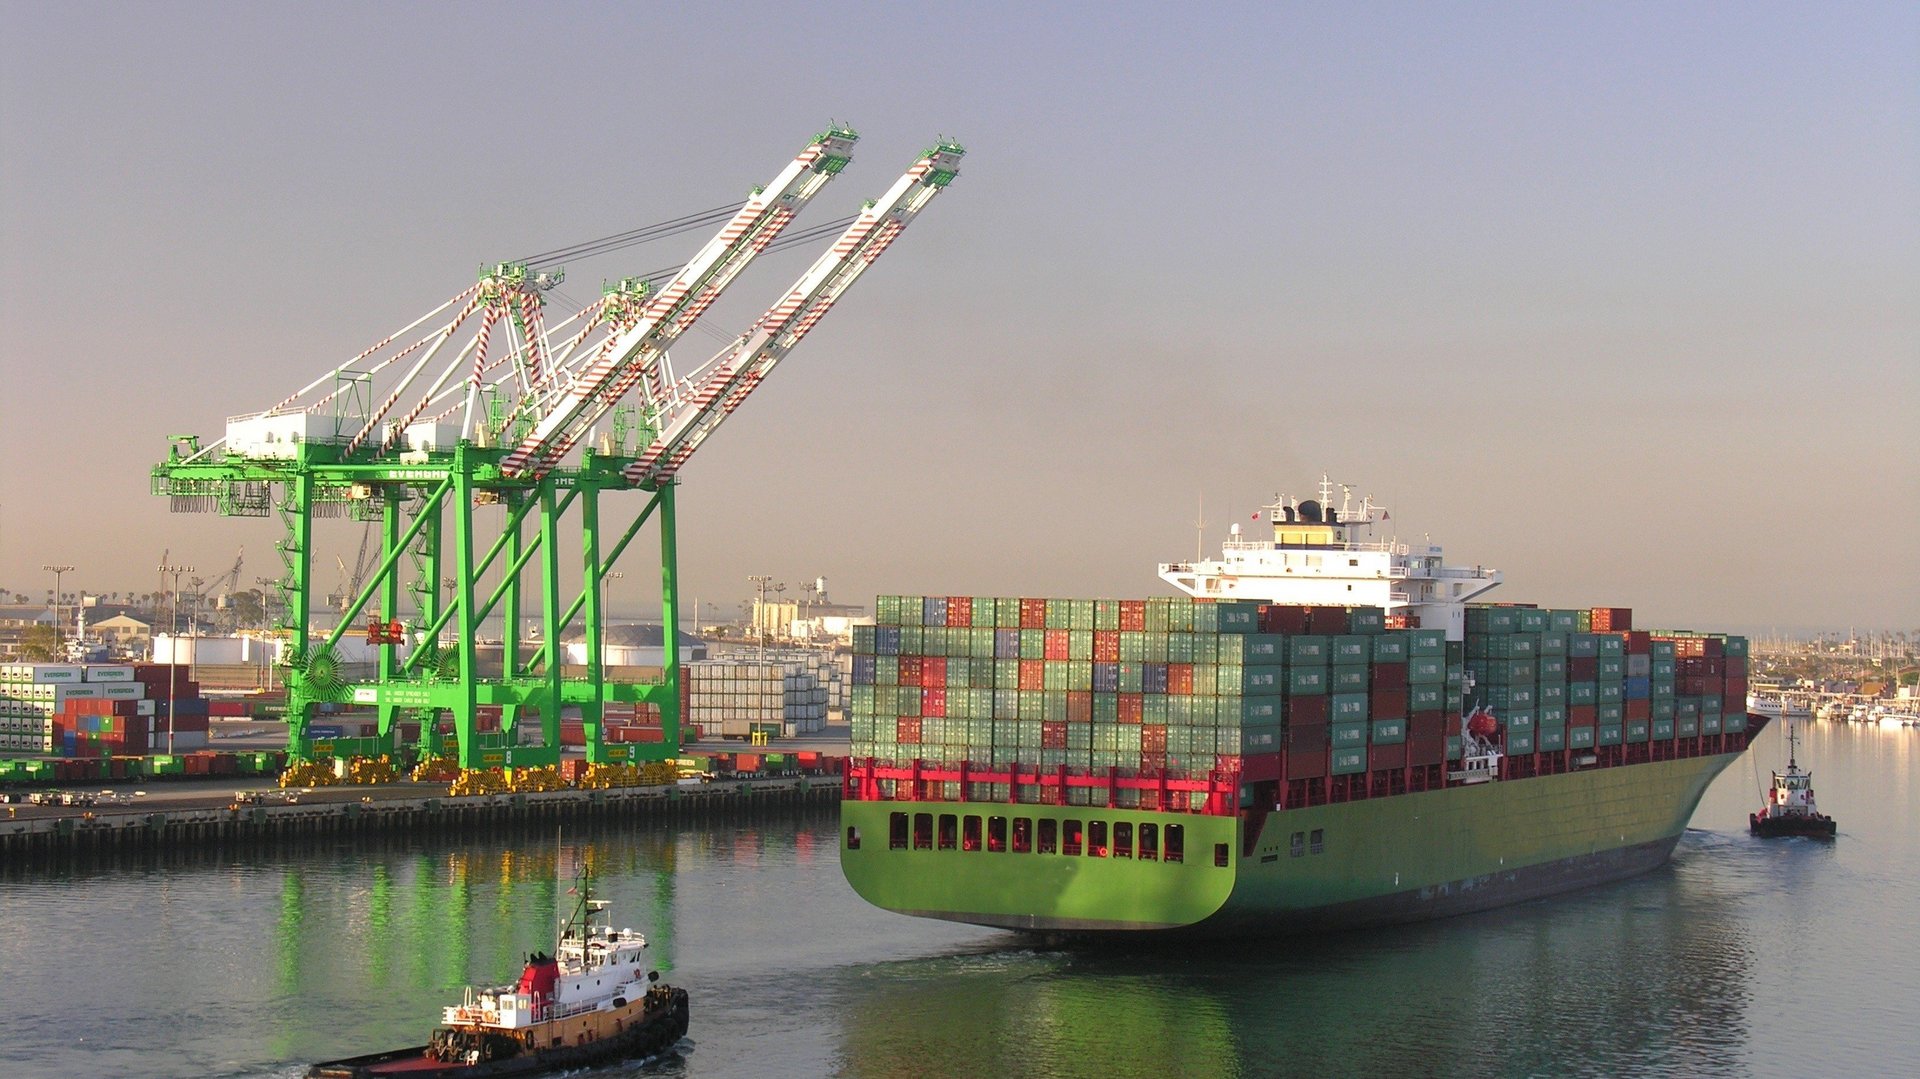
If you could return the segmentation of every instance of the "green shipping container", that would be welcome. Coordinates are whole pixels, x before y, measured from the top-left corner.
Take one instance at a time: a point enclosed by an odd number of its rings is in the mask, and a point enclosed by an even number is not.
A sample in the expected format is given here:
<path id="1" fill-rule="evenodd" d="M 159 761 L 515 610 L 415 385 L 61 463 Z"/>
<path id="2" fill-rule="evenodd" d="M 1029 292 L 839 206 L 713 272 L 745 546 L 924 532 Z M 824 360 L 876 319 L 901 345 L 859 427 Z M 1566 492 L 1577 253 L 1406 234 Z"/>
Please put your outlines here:
<path id="1" fill-rule="evenodd" d="M 1330 638 L 1323 635 L 1302 634 L 1287 637 L 1287 662 L 1290 667 L 1296 664 L 1315 665 L 1331 662 Z"/>
<path id="2" fill-rule="evenodd" d="M 1394 745 L 1403 744 L 1406 740 L 1406 720 L 1397 718 L 1372 721 L 1370 738 L 1371 744 L 1382 745 Z"/>
<path id="3" fill-rule="evenodd" d="M 1519 755 L 1530 754 L 1534 752 L 1534 738 L 1531 732 L 1523 733 L 1517 733 L 1509 732 L 1506 741 L 1506 752 L 1510 755 Z"/>
<path id="4" fill-rule="evenodd" d="M 1407 632 L 1409 658 L 1420 657 L 1445 657 L 1447 640 L 1443 629 L 1414 629 Z"/>
<path id="5" fill-rule="evenodd" d="M 1363 747 L 1356 749 L 1335 749 L 1331 751 L 1331 772 L 1336 775 L 1362 774 L 1367 771 L 1367 750 Z"/>
<path id="6" fill-rule="evenodd" d="M 1536 720 L 1536 714 L 1530 709 L 1509 710 L 1499 717 L 1509 734 L 1516 732 L 1529 732 L 1533 730 Z"/>
<path id="7" fill-rule="evenodd" d="M 1444 658 L 1436 655 L 1423 655 L 1415 654 L 1408 659 L 1408 683 L 1414 686 L 1443 684 L 1446 680 L 1447 670 Z"/>
<path id="8" fill-rule="evenodd" d="M 1536 750 L 1542 752 L 1556 752 L 1566 749 L 1566 732 L 1564 728 L 1548 729 L 1537 730 L 1535 736 Z"/>
<path id="9" fill-rule="evenodd" d="M 1290 659 L 1285 674 L 1289 694 L 1298 695 L 1325 695 L 1329 688 L 1328 668 L 1323 666 L 1297 665 Z"/>
<path id="10" fill-rule="evenodd" d="M 1329 688 L 1333 693 L 1366 692 L 1370 686 L 1370 668 L 1363 664 L 1335 664 L 1329 668 Z"/>
<path id="11" fill-rule="evenodd" d="M 1657 741 L 1671 741 L 1675 735 L 1675 723 L 1672 719 L 1662 720 L 1651 720 L 1651 737 Z"/>
<path id="12" fill-rule="evenodd" d="M 1371 643 L 1368 637 L 1360 635 L 1342 635 L 1331 638 L 1331 663 L 1336 664 L 1366 664 L 1371 656 Z"/>
<path id="13" fill-rule="evenodd" d="M 1597 746 L 1605 747 L 1621 745 L 1624 740 L 1624 730 L 1622 725 L 1603 725 L 1598 728 Z"/>
<path id="14" fill-rule="evenodd" d="M 1566 732 L 1566 748 L 1571 749 L 1589 749 L 1594 748 L 1596 741 L 1596 727 L 1569 727 Z"/>
<path id="15" fill-rule="evenodd" d="M 1335 723 L 1344 723 L 1364 721 L 1370 717 L 1369 697 L 1364 693 L 1336 693 L 1331 696 L 1329 702 L 1329 721 Z"/>
<path id="16" fill-rule="evenodd" d="M 1369 724 L 1365 722 L 1356 723 L 1335 723 L 1328 726 L 1330 744 L 1336 749 L 1363 747 L 1367 744 L 1369 733 Z"/>

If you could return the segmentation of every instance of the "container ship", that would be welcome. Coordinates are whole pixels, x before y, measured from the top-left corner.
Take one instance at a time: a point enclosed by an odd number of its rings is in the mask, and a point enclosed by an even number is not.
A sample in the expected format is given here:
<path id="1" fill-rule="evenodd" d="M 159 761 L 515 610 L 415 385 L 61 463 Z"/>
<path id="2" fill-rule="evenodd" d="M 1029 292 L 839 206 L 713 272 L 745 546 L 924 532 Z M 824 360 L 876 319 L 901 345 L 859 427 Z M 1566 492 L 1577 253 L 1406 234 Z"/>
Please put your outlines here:
<path id="1" fill-rule="evenodd" d="M 1318 499 L 1278 499 L 1262 511 L 1272 536 L 1232 533 L 1218 558 L 1160 565 L 1160 577 L 1184 594 L 1140 600 L 881 595 L 874 625 L 855 630 L 850 755 L 843 781 L 840 845 L 844 876 L 865 900 L 895 912 L 1058 936 L 1285 933 L 1394 923 L 1480 910 L 1628 877 L 1664 863 L 1707 787 L 1767 721 L 1747 714 L 1747 641 L 1734 635 L 1634 629 L 1627 608 L 1548 609 L 1483 602 L 1498 571 L 1447 564 L 1439 547 L 1371 539 L 1386 511 L 1344 493 L 1337 508 L 1324 480 Z"/>

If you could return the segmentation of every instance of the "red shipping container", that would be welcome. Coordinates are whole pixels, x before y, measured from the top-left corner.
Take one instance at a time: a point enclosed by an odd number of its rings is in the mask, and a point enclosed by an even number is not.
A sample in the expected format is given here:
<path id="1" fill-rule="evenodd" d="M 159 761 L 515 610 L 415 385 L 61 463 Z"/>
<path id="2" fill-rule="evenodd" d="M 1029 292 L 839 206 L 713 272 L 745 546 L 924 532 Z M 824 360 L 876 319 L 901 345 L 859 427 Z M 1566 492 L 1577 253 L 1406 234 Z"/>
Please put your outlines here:
<path id="1" fill-rule="evenodd" d="M 1624 638 L 1624 648 L 1627 655 L 1650 655 L 1652 638 L 1651 633 L 1646 631 L 1629 631 L 1620 635 Z"/>
<path id="2" fill-rule="evenodd" d="M 950 596 L 946 599 L 948 627 L 972 627 L 972 598 L 968 596 Z"/>
<path id="3" fill-rule="evenodd" d="M 1045 660 L 1020 660 L 1018 670 L 1018 688 L 1023 691 L 1044 691 Z"/>
<path id="4" fill-rule="evenodd" d="M 1624 718 L 1630 720 L 1643 720 L 1651 718 L 1651 701 L 1647 699 L 1628 698 L 1624 702 Z"/>
<path id="5" fill-rule="evenodd" d="M 1677 664 L 1677 673 L 1681 676 L 1720 676 L 1724 674 L 1723 660 L 1719 657 L 1700 656 L 1680 659 Z"/>
<path id="6" fill-rule="evenodd" d="M 1143 698 L 1141 694 L 1123 693 L 1118 695 L 1117 705 L 1118 709 L 1118 723 L 1138 725 L 1144 723 L 1144 711 Z"/>
<path id="7" fill-rule="evenodd" d="M 948 660 L 944 657 L 930 657 L 920 658 L 920 679 L 919 684 L 925 687 L 945 687 L 949 685 L 947 676 Z"/>
<path id="8" fill-rule="evenodd" d="M 1150 753 L 1143 752 L 1140 758 L 1139 768 L 1142 772 L 1157 773 L 1166 771 L 1167 755 L 1163 751 Z M 1141 808 L 1147 808 L 1146 800 L 1149 794 L 1153 794 L 1157 796 L 1157 792 L 1142 791 L 1142 801 Z"/>
<path id="9" fill-rule="evenodd" d="M 1167 745 L 1167 729 L 1165 725 L 1143 725 L 1141 733 L 1141 746 L 1143 754 L 1165 754 Z"/>
<path id="10" fill-rule="evenodd" d="M 1068 630 L 1058 629 L 1045 630 L 1043 642 L 1045 660 L 1063 661 L 1068 660 L 1070 655 L 1070 638 Z"/>
<path id="11" fill-rule="evenodd" d="M 1258 618 L 1262 632 L 1278 634 L 1306 634 L 1309 623 L 1309 608 L 1295 605 L 1262 605 L 1258 610 Z"/>
<path id="12" fill-rule="evenodd" d="M 1167 692 L 1172 695 L 1189 695 L 1193 694 L 1194 678 L 1194 664 L 1169 664 Z"/>
<path id="13" fill-rule="evenodd" d="M 1374 688 L 1405 688 L 1407 684 L 1407 664 L 1403 662 L 1376 663 L 1371 669 L 1371 683 Z"/>
<path id="14" fill-rule="evenodd" d="M 1423 767 L 1442 764 L 1445 760 L 1446 736 L 1443 731 L 1437 730 L 1430 734 L 1423 734 L 1409 738 L 1407 745 L 1407 758 L 1410 766 Z"/>
<path id="15" fill-rule="evenodd" d="M 1226 757 L 1218 758 L 1219 762 L 1238 761 L 1238 771 L 1243 782 L 1277 781 L 1282 775 L 1282 753 L 1265 753 L 1238 758 Z M 1222 764 L 1217 767 L 1221 771 L 1233 771 Z"/>
<path id="16" fill-rule="evenodd" d="M 1300 751 L 1318 752 L 1323 756 L 1329 744 L 1328 726 L 1323 724 L 1293 724 L 1286 729 L 1286 744 L 1289 752 Z"/>
<path id="17" fill-rule="evenodd" d="M 1569 681 L 1593 681 L 1597 678 L 1598 670 L 1598 659 L 1594 657 L 1568 657 L 1567 664 Z"/>
<path id="18" fill-rule="evenodd" d="M 1145 630 L 1145 600 L 1121 600 L 1119 608 L 1119 630 L 1138 632 Z"/>
<path id="19" fill-rule="evenodd" d="M 1327 696 L 1297 696 L 1288 699 L 1285 704 L 1286 721 L 1292 725 L 1322 725 L 1328 721 L 1330 705 Z"/>
<path id="20" fill-rule="evenodd" d="M 1326 751 L 1294 750 L 1290 749 L 1285 756 L 1286 779 L 1291 780 L 1313 779 L 1326 777 L 1328 770 L 1328 755 Z"/>
<path id="21" fill-rule="evenodd" d="M 1407 766 L 1407 747 L 1404 743 L 1397 745 L 1374 745 L 1369 748 L 1369 771 L 1399 770 Z"/>
<path id="22" fill-rule="evenodd" d="M 1389 719 L 1402 717 L 1408 714 L 1409 691 L 1405 689 L 1392 690 L 1376 688 L 1371 697 L 1372 719 Z"/>
<path id="23" fill-rule="evenodd" d="M 1312 634 L 1341 635 L 1350 633 L 1350 613 L 1347 607 L 1317 606 L 1310 607 L 1310 626 Z"/>
<path id="24" fill-rule="evenodd" d="M 904 686 L 921 686 L 924 666 L 922 656 L 898 656 L 898 684 Z"/>
<path id="25" fill-rule="evenodd" d="M 1110 630 L 1094 630 L 1093 635 L 1093 661 L 1103 663 L 1115 663 L 1119 661 L 1119 632 Z"/>
<path id="26" fill-rule="evenodd" d="M 1073 723 L 1089 723 L 1092 719 L 1092 693 L 1088 691 L 1070 691 L 1067 695 L 1067 721 Z"/>
<path id="27" fill-rule="evenodd" d="M 1457 736 L 1462 733 L 1463 719 L 1461 713 L 1450 711 L 1445 714 L 1445 733 L 1449 736 Z"/>
<path id="28" fill-rule="evenodd" d="M 1567 721 L 1569 726 L 1584 727 L 1592 727 L 1597 725 L 1597 707 L 1593 705 L 1572 705 L 1567 707 Z"/>
<path id="29" fill-rule="evenodd" d="M 896 742 L 914 744 L 921 742 L 921 721 L 917 718 L 898 718 L 896 722 Z"/>
<path id="30" fill-rule="evenodd" d="M 925 717 L 941 718 L 946 716 L 947 696 L 946 688 L 938 688 L 930 687 L 921 689 L 921 715 Z"/>
<path id="31" fill-rule="evenodd" d="M 1590 610 L 1592 632 L 1600 633 L 1632 630 L 1632 609 L 1622 608 L 1607 608 L 1597 607 Z"/>
<path id="32" fill-rule="evenodd" d="M 1045 629 L 1046 600 L 1039 598 L 1020 598 L 1019 603 L 1019 629 Z"/>
<path id="33" fill-rule="evenodd" d="M 1065 749 L 1067 745 L 1067 723 L 1059 721 L 1042 721 L 1041 726 L 1041 749 Z"/>

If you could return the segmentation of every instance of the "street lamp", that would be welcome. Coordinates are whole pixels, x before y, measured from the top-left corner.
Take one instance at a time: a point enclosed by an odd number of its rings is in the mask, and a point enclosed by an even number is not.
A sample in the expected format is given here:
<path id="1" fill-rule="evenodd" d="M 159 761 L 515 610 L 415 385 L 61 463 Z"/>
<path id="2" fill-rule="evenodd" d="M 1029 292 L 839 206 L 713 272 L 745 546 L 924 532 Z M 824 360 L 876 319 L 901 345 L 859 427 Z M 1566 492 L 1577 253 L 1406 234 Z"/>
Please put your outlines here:
<path id="1" fill-rule="evenodd" d="M 172 615 L 170 625 L 167 743 L 168 752 L 172 754 L 174 747 L 174 719 L 177 676 L 179 584 L 181 575 L 193 573 L 193 566 L 161 564 L 158 568 L 159 574 L 172 577 L 173 583 Z"/>
<path id="2" fill-rule="evenodd" d="M 769 575 L 750 575 L 747 579 L 758 588 L 758 602 L 754 611 L 754 626 L 759 642 L 760 652 L 764 654 L 766 639 L 765 625 L 766 617 L 766 594 L 767 588 L 772 579 Z"/>
<path id="3" fill-rule="evenodd" d="M 63 574 L 74 569 L 74 565 L 64 565 L 44 564 L 42 569 L 55 575 L 55 586 L 53 600 L 53 622 L 56 635 L 55 656 L 56 661 L 64 657 L 62 618 L 60 605 L 61 599 L 60 579 Z"/>

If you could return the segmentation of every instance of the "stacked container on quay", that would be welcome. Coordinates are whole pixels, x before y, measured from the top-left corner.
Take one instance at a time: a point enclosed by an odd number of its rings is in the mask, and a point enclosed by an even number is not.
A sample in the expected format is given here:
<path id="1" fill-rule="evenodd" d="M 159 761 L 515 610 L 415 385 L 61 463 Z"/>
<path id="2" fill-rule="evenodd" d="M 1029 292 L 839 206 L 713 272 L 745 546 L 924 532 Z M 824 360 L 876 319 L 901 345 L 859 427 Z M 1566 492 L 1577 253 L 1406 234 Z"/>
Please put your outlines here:
<path id="1" fill-rule="evenodd" d="M 1324 485 L 1321 499 L 1268 506 L 1273 539 L 1230 539 L 1218 560 L 1162 565 L 1160 574 L 1188 595 L 1141 600 L 880 596 L 875 626 L 856 629 L 851 757 L 843 791 L 842 866 L 851 885 L 871 903 L 903 913 L 1055 934 L 1280 932 L 1414 920 L 1492 907 L 1633 875 L 1665 862 L 1707 786 L 1766 721 L 1746 716 L 1746 640 L 1735 636 L 1633 630 L 1627 609 L 1560 610 L 1467 603 L 1501 580 L 1495 571 L 1444 565 L 1440 549 L 1364 540 L 1374 506 L 1331 508 Z"/>
<path id="2" fill-rule="evenodd" d="M 66 757 L 136 756 L 152 752 L 166 753 L 202 749 L 207 747 L 210 707 L 188 667 L 154 663 L 115 664 L 0 663 L 0 754 Z"/>

